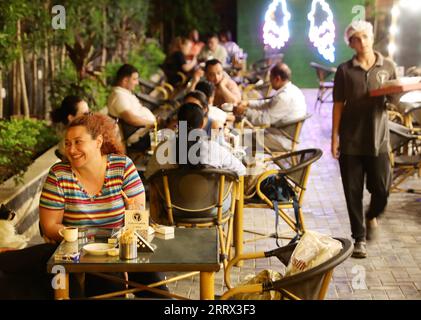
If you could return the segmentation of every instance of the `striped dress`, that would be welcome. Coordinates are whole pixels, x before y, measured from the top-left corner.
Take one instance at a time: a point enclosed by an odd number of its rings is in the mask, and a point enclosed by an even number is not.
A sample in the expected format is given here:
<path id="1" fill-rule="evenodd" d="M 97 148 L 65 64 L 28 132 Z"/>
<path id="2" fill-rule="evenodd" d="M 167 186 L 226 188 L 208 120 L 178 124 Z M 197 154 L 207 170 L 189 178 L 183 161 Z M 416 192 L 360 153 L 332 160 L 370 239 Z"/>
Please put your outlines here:
<path id="1" fill-rule="evenodd" d="M 124 215 L 125 205 L 121 190 L 123 190 L 129 198 L 135 197 L 144 192 L 144 187 L 133 163 L 128 157 L 111 154 L 107 156 L 107 164 L 105 180 L 102 189 L 98 194 L 91 196 L 85 191 L 73 172 L 69 163 L 63 162 L 58 163 L 52 166 L 44 185 L 40 200 L 40 207 L 53 210 L 64 210 L 63 224 L 67 226 L 112 228 L 124 225 Z"/>

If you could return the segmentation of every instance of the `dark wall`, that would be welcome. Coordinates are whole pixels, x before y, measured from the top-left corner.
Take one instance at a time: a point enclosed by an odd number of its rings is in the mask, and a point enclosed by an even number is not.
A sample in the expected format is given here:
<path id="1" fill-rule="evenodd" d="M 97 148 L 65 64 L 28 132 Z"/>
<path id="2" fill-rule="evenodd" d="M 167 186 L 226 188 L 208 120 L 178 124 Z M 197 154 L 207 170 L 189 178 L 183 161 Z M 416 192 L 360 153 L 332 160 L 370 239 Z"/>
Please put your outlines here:
<path id="1" fill-rule="evenodd" d="M 405 67 L 405 69 L 412 66 L 421 66 L 421 13 L 420 9 L 416 10 L 413 8 L 402 8 L 397 22 L 397 27 L 399 31 L 396 37 L 396 42 L 397 50 L 394 56 L 394 59 L 397 64 Z"/>

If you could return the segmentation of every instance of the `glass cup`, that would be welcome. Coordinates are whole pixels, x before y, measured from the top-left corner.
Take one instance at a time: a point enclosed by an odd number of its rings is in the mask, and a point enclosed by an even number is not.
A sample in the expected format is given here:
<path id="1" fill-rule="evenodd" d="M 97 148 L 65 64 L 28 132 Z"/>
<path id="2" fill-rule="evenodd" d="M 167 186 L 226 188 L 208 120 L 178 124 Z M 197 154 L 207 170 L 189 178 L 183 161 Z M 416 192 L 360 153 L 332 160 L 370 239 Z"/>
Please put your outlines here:
<path id="1" fill-rule="evenodd" d="M 397 78 L 401 78 L 404 77 L 405 73 L 405 69 L 404 66 L 397 66 L 396 69 L 396 74 Z"/>

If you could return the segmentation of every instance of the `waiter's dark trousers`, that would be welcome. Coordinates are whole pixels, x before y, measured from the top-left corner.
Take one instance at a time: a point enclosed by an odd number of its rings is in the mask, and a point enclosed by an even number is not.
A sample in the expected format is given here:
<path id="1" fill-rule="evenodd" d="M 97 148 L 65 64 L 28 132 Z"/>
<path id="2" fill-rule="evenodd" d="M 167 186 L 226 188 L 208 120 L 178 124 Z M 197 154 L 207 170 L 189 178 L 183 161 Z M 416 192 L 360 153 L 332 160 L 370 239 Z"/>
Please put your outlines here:
<path id="1" fill-rule="evenodd" d="M 341 154 L 339 160 L 340 168 L 349 217 L 351 226 L 352 236 L 356 241 L 365 241 L 366 237 L 366 233 L 363 210 L 363 196 L 364 180 L 366 176 L 366 189 L 371 193 L 371 199 L 369 208 L 366 214 L 366 219 L 372 219 L 382 214 L 386 206 L 389 193 L 389 189 L 391 184 L 391 170 L 389 156 L 387 153 L 383 153 L 378 156 L 358 156 Z"/>

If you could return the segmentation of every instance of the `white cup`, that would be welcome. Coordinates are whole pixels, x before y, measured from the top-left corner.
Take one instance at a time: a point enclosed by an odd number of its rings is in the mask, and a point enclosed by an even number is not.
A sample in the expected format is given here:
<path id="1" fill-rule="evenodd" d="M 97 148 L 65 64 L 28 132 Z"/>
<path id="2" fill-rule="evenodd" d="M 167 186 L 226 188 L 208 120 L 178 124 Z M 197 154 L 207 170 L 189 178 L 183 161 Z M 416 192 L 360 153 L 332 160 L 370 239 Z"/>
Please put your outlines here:
<path id="1" fill-rule="evenodd" d="M 73 242 L 77 240 L 78 238 L 78 228 L 74 227 L 66 227 L 64 228 L 59 230 L 59 234 L 63 237 L 65 241 L 69 242 Z"/>
<path id="2" fill-rule="evenodd" d="M 231 103 L 225 103 L 221 105 L 221 109 L 226 112 L 232 112 L 234 108 L 234 105 Z"/>

